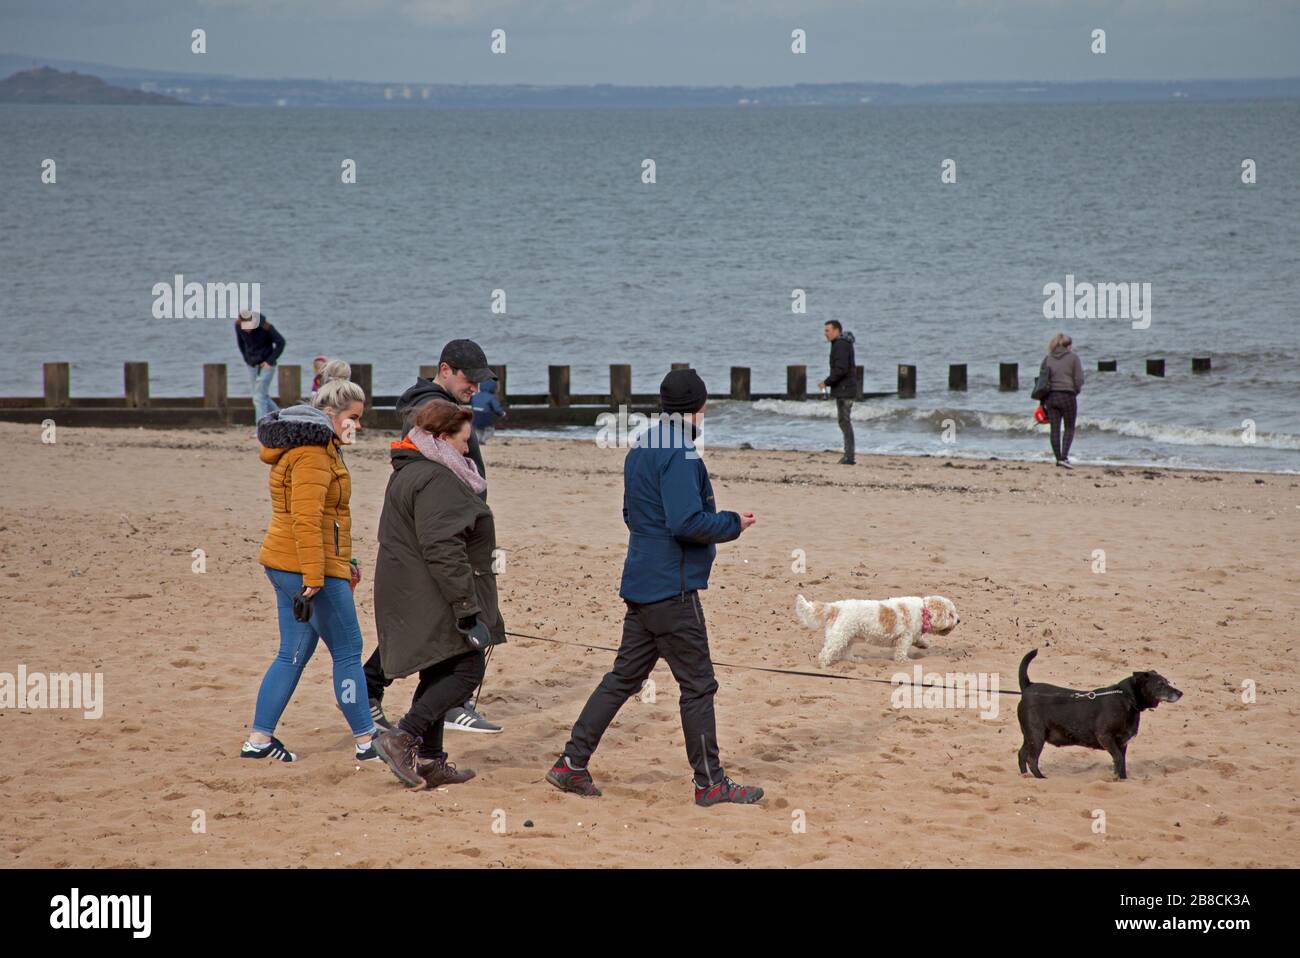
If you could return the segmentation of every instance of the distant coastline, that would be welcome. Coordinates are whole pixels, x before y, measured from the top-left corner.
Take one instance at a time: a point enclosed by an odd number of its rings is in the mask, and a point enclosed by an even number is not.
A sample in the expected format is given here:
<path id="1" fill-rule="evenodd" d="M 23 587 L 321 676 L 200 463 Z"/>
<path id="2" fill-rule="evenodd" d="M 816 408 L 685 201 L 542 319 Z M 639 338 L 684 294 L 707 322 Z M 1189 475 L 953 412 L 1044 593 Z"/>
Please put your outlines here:
<path id="1" fill-rule="evenodd" d="M 167 95 L 107 84 L 101 77 L 74 72 L 66 72 L 48 67 L 39 67 L 16 72 L 0 81 L 0 103 L 35 104 L 184 106 L 186 102 Z"/>
<path id="2" fill-rule="evenodd" d="M 126 93 L 162 99 L 138 99 L 130 101 L 296 108 L 329 107 L 400 109 L 461 108 L 527 108 L 662 107 L 739 108 L 908 105 L 912 104 L 1099 103 L 1277 98 L 1300 98 L 1300 77 L 1227 80 L 1040 82 L 1026 81 L 911 84 L 877 82 L 852 82 L 766 86 L 507 85 L 352 81 L 305 79 L 252 79 L 218 75 L 165 72 L 0 53 L 0 77 L 39 66 L 101 78 Z M 22 102 L 127 102 L 125 100 L 27 100 Z"/>

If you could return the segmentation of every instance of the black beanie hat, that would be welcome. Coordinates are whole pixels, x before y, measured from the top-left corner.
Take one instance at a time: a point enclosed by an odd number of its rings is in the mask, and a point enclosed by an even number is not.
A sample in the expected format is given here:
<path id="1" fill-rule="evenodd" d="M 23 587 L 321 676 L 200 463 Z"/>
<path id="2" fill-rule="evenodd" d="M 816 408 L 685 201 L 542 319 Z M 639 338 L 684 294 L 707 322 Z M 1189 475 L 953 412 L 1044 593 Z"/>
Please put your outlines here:
<path id="1" fill-rule="evenodd" d="M 662 381 L 660 387 L 661 409 L 666 413 L 696 413 L 705 405 L 707 398 L 707 389 L 701 377 L 692 369 L 676 369 L 669 372 Z"/>

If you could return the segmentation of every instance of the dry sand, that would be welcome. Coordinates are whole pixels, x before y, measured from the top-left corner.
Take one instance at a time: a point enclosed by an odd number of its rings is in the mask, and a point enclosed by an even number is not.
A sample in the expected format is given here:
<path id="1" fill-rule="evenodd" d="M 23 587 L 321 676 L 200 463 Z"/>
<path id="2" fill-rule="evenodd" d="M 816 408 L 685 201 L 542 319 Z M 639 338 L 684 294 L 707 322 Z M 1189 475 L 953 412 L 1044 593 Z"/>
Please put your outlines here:
<path id="1" fill-rule="evenodd" d="M 733 777 L 768 789 L 760 807 L 693 807 L 672 678 L 658 667 L 656 702 L 629 701 L 591 766 L 606 795 L 593 801 L 555 792 L 542 777 L 612 654 L 517 639 L 495 653 L 481 706 L 507 730 L 498 736 L 447 733 L 453 760 L 479 770 L 475 782 L 441 791 L 407 792 L 385 768 L 358 768 L 329 687 L 329 654 L 319 648 L 277 732 L 301 757 L 295 766 L 239 760 L 259 681 L 277 646 L 271 590 L 254 558 L 269 514 L 265 473 L 247 429 L 198 432 L 60 429 L 56 445 L 42 445 L 37 427 L 0 424 L 5 449 L 0 534 L 0 592 L 5 604 L 0 670 L 103 672 L 107 707 L 97 722 L 70 711 L 0 709 L 0 864 L 35 866 L 682 866 L 1269 866 L 1300 857 L 1300 777 L 1296 759 L 1299 477 L 1083 467 L 1070 474 L 1037 464 L 864 457 L 856 469 L 834 466 L 834 454 L 713 450 L 706 453 L 721 508 L 755 510 L 760 524 L 721 549 L 704 603 L 716 660 L 812 671 L 821 637 L 793 622 L 793 595 L 827 599 L 941 592 L 956 600 L 963 623 L 915 659 L 927 672 L 992 671 L 1011 689 L 1021 654 L 1040 646 L 1034 678 L 1087 689 L 1155 668 L 1186 693 L 1181 702 L 1146 713 L 1129 751 L 1129 781 L 1113 781 L 1105 752 L 1047 748 L 1042 782 L 1017 774 L 1015 696 L 1004 697 L 995 721 L 967 710 L 891 710 L 889 686 L 720 668 L 717 705 L 723 759 Z M 499 584 L 511 630 L 596 645 L 617 645 L 622 608 L 615 595 L 626 541 L 620 513 L 622 451 L 500 434 L 484 451 L 506 570 Z M 357 593 L 367 654 L 375 646 L 370 578 L 390 437 L 370 433 L 351 451 L 355 545 L 368 577 Z M 870 663 L 834 665 L 835 673 L 885 679 L 897 671 L 883 648 Z M 389 711 L 400 713 L 414 685 L 406 679 L 389 690 Z M 191 572 L 193 549 L 206 550 L 207 574 Z M 1257 702 L 1242 703 L 1243 681 L 1257 682 Z M 794 549 L 806 551 L 806 572 L 791 571 Z M 1105 549 L 1106 572 L 1092 572 L 1094 549 Z M 1105 834 L 1093 830 L 1096 809 L 1105 811 Z"/>

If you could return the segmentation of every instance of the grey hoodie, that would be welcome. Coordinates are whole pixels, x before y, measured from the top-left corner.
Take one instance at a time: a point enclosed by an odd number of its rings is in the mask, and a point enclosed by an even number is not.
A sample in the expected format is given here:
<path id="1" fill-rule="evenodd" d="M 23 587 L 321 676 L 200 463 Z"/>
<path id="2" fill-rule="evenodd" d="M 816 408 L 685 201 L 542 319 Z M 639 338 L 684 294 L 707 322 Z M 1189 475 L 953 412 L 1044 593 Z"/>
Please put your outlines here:
<path id="1" fill-rule="evenodd" d="M 1068 348 L 1058 347 L 1043 359 L 1043 366 L 1050 374 L 1050 387 L 1052 391 L 1080 393 L 1084 382 L 1084 371 L 1078 355 Z"/>

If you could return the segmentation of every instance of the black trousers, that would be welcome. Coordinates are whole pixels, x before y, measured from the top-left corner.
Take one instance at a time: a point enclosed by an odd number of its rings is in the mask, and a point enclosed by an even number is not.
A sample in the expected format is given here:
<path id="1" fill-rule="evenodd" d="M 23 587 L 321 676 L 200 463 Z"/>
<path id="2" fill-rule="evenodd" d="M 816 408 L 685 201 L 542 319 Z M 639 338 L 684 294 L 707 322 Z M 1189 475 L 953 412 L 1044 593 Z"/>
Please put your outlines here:
<path id="1" fill-rule="evenodd" d="M 838 424 L 843 436 L 844 452 L 845 458 L 855 459 L 855 437 L 851 419 L 851 412 L 854 400 L 846 398 L 836 398 Z"/>
<path id="2" fill-rule="evenodd" d="M 1050 424 L 1051 444 L 1055 458 L 1059 461 L 1068 459 L 1070 449 L 1074 435 L 1077 412 L 1077 394 L 1066 391 L 1051 391 L 1044 402 Z M 1062 436 L 1062 425 L 1064 425 L 1064 433 Z"/>
<path id="3" fill-rule="evenodd" d="M 626 700 L 639 692 L 660 658 L 667 662 L 679 687 L 679 706 L 687 754 L 698 786 L 721 781 L 725 773 L 719 761 L 714 706 L 714 697 L 718 687 L 709 653 L 707 631 L 697 591 L 648 604 L 627 603 L 621 642 L 612 671 L 606 673 L 579 715 L 563 754 L 575 765 L 586 766 L 606 730 Z"/>
<path id="4" fill-rule="evenodd" d="M 398 724 L 401 729 L 424 740 L 419 754 L 427 756 L 443 751 L 443 717 L 448 710 L 465 702 L 484 677 L 485 667 L 484 653 L 470 649 L 467 652 L 439 662 L 420 671 L 418 684 L 413 696 L 411 708 Z"/>
<path id="5" fill-rule="evenodd" d="M 363 669 L 367 687 L 368 699 L 382 701 L 386 687 L 394 681 L 386 678 L 382 666 L 378 645 L 375 650 L 365 663 Z"/>

